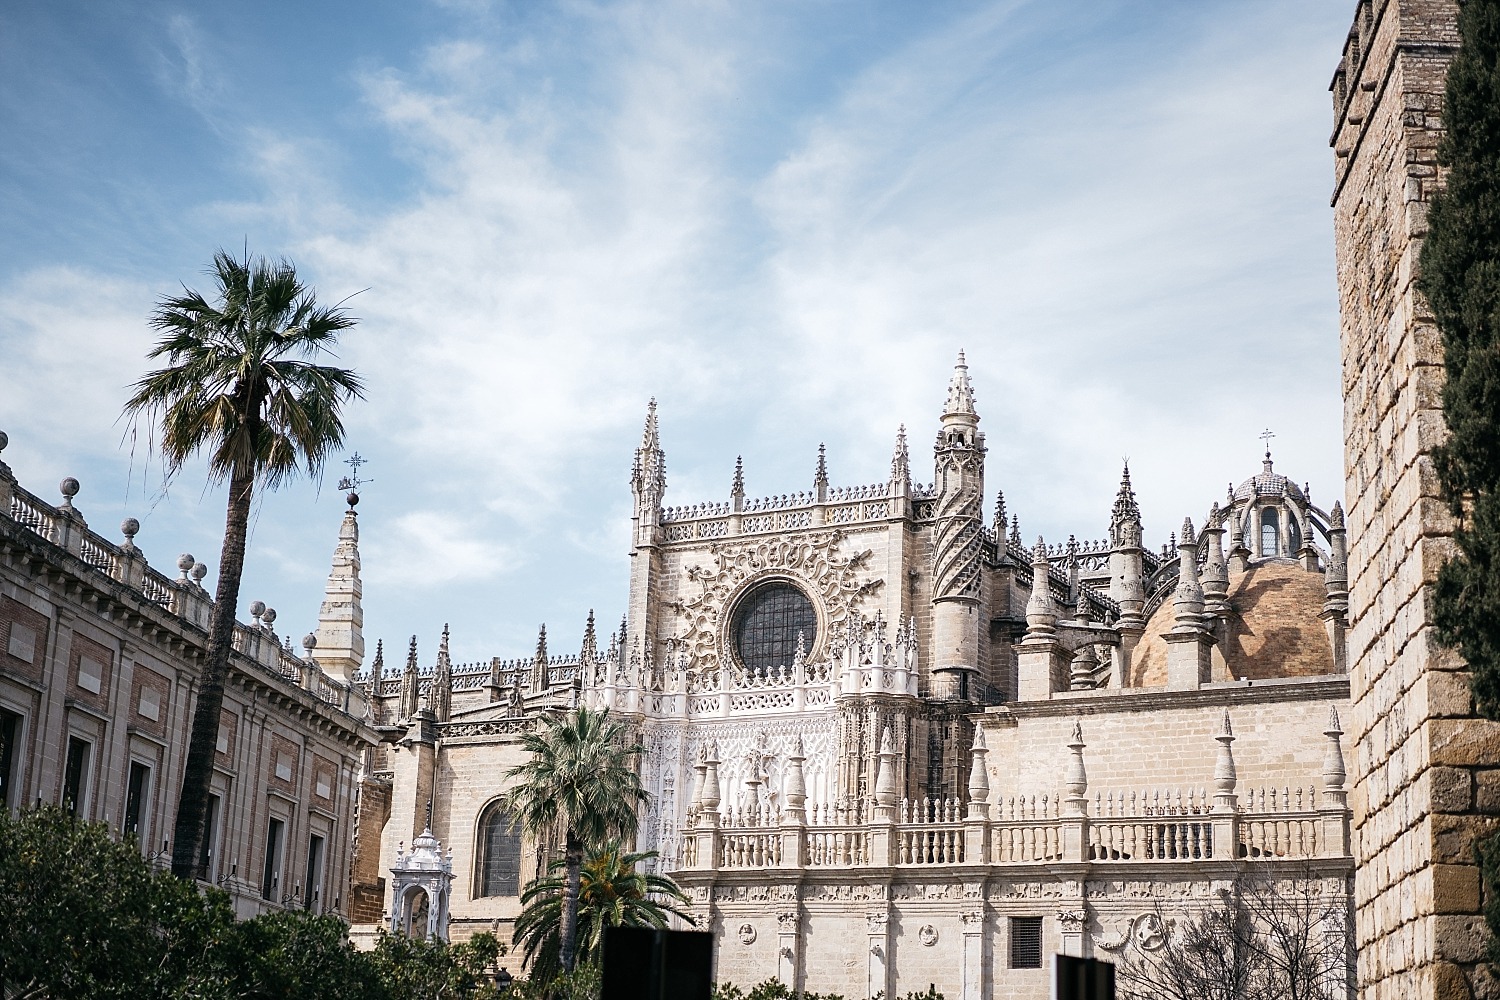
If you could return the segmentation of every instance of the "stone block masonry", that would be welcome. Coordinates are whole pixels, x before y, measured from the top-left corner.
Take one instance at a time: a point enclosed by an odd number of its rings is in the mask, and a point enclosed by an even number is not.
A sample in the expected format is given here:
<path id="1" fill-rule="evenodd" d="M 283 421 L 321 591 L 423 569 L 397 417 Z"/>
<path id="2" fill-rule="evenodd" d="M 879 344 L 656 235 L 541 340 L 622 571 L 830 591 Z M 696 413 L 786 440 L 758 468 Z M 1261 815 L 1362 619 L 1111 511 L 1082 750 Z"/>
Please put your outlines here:
<path id="1" fill-rule="evenodd" d="M 1436 161 L 1446 69 L 1458 45 L 1455 0 L 1364 0 L 1358 6 L 1334 80 L 1335 225 L 1341 314 L 1346 480 L 1351 569 L 1348 649 L 1350 666 L 1355 890 L 1359 993 L 1367 998 L 1491 996 L 1490 976 L 1479 963 L 1483 947 L 1478 873 L 1472 853 L 1491 779 L 1483 766 L 1496 760 L 1500 728 L 1472 716 L 1464 663 L 1436 642 L 1430 621 L 1431 583 L 1453 550 L 1450 519 L 1437 493 L 1430 452 L 1443 437 L 1441 344 L 1427 306 L 1413 287 L 1429 201 L 1443 180 Z"/>

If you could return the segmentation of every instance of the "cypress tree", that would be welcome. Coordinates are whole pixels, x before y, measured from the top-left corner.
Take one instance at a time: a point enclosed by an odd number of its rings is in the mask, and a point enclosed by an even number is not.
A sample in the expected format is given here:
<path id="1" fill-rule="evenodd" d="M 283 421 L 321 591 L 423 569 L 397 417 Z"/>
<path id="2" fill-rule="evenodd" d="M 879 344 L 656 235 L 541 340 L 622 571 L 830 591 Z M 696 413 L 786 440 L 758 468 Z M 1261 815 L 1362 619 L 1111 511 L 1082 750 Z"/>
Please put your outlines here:
<path id="1" fill-rule="evenodd" d="M 1430 204 L 1428 236 L 1421 252 L 1418 287 L 1430 303 L 1442 342 L 1446 378 L 1441 401 L 1450 436 L 1432 455 L 1441 493 L 1457 519 L 1455 555 L 1441 568 L 1434 588 L 1433 619 L 1439 639 L 1457 650 L 1469 664 L 1477 711 L 1490 719 L 1500 718 L 1500 0 L 1463 0 L 1459 18 L 1461 46 L 1450 67 L 1446 83 L 1444 114 L 1445 133 L 1438 150 L 1439 163 L 1447 169 L 1446 187 Z"/>

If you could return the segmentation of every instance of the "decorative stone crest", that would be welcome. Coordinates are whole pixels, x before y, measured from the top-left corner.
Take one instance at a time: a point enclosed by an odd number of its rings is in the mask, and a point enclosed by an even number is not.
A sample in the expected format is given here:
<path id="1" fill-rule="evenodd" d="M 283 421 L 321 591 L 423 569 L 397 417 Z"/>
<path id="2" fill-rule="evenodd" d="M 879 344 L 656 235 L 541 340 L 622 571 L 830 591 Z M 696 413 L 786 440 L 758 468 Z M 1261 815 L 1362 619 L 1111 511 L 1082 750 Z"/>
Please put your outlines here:
<path id="1" fill-rule="evenodd" d="M 939 939 L 939 934 L 936 928 L 930 924 L 925 924 L 918 930 L 918 939 L 921 945 L 925 947 L 932 947 L 936 945 Z"/>
<path id="2" fill-rule="evenodd" d="M 712 566 L 691 565 L 686 571 L 689 581 L 700 586 L 700 594 L 674 604 L 686 624 L 677 648 L 686 651 L 697 673 L 714 675 L 720 668 L 733 663 L 726 613 L 740 593 L 764 579 L 784 578 L 800 584 L 812 593 L 824 622 L 842 621 L 865 597 L 881 588 L 883 581 L 858 582 L 858 572 L 873 553 L 867 549 L 846 557 L 837 552 L 844 533 L 837 529 L 712 544 L 709 549 Z M 815 645 L 809 658 L 821 652 Z"/>
<path id="3" fill-rule="evenodd" d="M 795 932 L 799 921 L 799 914 L 795 911 L 783 911 L 777 914 L 778 925 L 781 932 L 790 933 Z"/>
<path id="4" fill-rule="evenodd" d="M 757 938 L 757 933 L 755 927 L 751 924 L 747 922 L 740 925 L 737 932 L 740 943 L 745 946 L 753 944 Z"/>

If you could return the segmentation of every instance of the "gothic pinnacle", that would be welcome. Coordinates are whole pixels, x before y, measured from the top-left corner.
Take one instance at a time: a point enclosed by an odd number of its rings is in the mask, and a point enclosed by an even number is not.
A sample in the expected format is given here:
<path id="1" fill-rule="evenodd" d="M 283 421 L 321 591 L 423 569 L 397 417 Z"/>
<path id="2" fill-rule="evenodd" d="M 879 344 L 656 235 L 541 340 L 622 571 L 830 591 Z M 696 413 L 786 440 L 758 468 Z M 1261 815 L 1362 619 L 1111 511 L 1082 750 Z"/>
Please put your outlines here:
<path id="1" fill-rule="evenodd" d="M 736 456 L 735 467 L 732 482 L 731 493 L 731 497 L 737 499 L 742 499 L 745 495 L 745 489 L 742 456 Z"/>
<path id="2" fill-rule="evenodd" d="M 819 500 L 825 499 L 829 482 L 827 473 L 826 450 L 824 443 L 820 443 L 818 449 L 818 456 L 815 470 L 814 485 L 814 490 Z"/>
<path id="3" fill-rule="evenodd" d="M 1003 490 L 997 490 L 993 522 L 997 536 L 1003 533 L 1006 527 L 1006 508 Z"/>
<path id="4" fill-rule="evenodd" d="M 417 638 L 416 634 L 411 636 L 406 667 L 407 672 L 416 672 L 418 668 Z"/>
<path id="5" fill-rule="evenodd" d="M 951 380 L 943 417 L 962 415 L 977 418 L 973 389 L 968 376 L 968 368 L 963 350 L 960 349 Z"/>
<path id="6" fill-rule="evenodd" d="M 384 667 L 383 646 L 383 640 L 377 640 L 377 647 L 373 664 L 372 665 L 372 675 L 376 681 L 380 680 L 383 674 Z"/>
<path id="7" fill-rule="evenodd" d="M 910 481 L 910 463 L 905 424 L 899 426 L 891 463 L 891 478 L 893 482 L 906 483 Z"/>

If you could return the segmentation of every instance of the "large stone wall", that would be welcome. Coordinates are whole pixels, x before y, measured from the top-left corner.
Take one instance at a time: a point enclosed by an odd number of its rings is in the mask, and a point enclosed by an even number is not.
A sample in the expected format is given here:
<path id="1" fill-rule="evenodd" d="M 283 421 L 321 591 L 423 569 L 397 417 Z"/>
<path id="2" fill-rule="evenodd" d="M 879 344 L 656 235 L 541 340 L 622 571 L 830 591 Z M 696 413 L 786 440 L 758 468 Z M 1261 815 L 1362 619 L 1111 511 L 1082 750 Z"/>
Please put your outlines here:
<path id="1" fill-rule="evenodd" d="M 1430 616 L 1431 582 L 1452 551 L 1450 516 L 1439 498 L 1429 455 L 1444 433 L 1440 394 L 1443 379 L 1440 337 L 1413 283 L 1430 199 L 1441 180 L 1436 160 L 1445 73 L 1457 42 L 1455 0 L 1361 2 L 1334 82 L 1336 186 L 1333 199 L 1341 312 L 1346 480 L 1351 567 L 1349 648 L 1354 754 L 1353 789 L 1356 919 L 1362 997 L 1467 997 L 1483 978 L 1479 880 L 1471 844 L 1478 824 L 1474 774 L 1495 747 L 1491 725 L 1473 718 L 1464 664 L 1434 640 Z"/>

